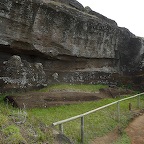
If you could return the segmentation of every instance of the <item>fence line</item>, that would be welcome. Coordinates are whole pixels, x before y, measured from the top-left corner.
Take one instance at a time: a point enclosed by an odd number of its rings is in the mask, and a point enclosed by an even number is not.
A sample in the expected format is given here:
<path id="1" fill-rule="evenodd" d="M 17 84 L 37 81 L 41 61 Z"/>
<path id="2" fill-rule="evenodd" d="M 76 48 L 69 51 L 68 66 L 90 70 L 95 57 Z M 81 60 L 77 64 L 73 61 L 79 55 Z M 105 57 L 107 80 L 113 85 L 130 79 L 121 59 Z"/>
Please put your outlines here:
<path id="1" fill-rule="evenodd" d="M 59 129 L 62 134 L 63 132 L 63 124 L 67 122 L 72 121 L 76 119 L 81 118 L 81 140 L 82 144 L 84 143 L 84 116 L 86 116 L 95 112 L 103 109 L 113 105 L 116 104 L 117 104 L 117 111 L 118 123 L 120 120 L 120 102 L 122 102 L 133 98 L 138 97 L 138 101 L 137 105 L 139 109 L 140 107 L 140 96 L 144 94 L 144 91 L 143 93 L 137 94 L 133 96 L 128 97 L 114 102 L 108 104 L 103 106 L 87 112 L 73 117 L 63 120 L 53 123 L 52 126 L 56 126 L 59 125 Z"/>

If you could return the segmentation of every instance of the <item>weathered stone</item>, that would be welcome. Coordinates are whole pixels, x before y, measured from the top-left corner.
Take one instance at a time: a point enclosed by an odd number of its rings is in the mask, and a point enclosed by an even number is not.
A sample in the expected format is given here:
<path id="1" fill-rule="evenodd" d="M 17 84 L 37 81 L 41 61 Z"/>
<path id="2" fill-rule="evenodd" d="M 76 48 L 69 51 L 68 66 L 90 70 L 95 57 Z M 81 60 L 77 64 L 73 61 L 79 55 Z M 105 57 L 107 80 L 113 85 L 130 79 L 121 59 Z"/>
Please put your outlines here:
<path id="1" fill-rule="evenodd" d="M 22 61 L 20 57 L 15 55 L 8 60 L 9 61 L 5 61 L 4 60 L 3 65 L 1 72 L 3 71 L 3 75 L 4 76 L 0 77 L 2 89 L 0 90 L 8 90 L 9 88 L 18 89 L 24 88 L 33 87 L 44 85 L 44 84 L 46 81 L 46 75 L 43 69 L 43 65 L 40 63 L 31 63 L 26 61 Z"/>
<path id="2" fill-rule="evenodd" d="M 117 26 L 117 23 L 115 21 L 108 18 L 104 16 L 99 13 L 94 11 L 88 6 L 85 7 L 85 12 L 91 15 L 93 15 L 103 20 L 104 21 L 105 21 L 110 24 L 116 26 Z"/>
<path id="3" fill-rule="evenodd" d="M 1 0 L 0 5 L 0 77 L 0 81 L 1 89 L 12 88 L 22 88 L 35 87 L 55 83 L 98 83 L 115 84 L 119 83 L 118 78 L 127 75 L 132 75 L 143 74 L 144 68 L 144 41 L 142 38 L 138 38 L 127 29 L 118 27 L 115 21 L 111 20 L 104 16 L 98 13 L 93 11 L 88 7 L 84 9 L 82 5 L 75 0 L 5 0 Z M 131 77 L 131 82 L 133 82 L 134 77 Z M 118 75 L 117 77 L 113 77 L 113 75 Z"/>
<path id="4" fill-rule="evenodd" d="M 81 11 L 84 11 L 84 6 L 83 8 L 82 3 L 81 5 L 78 1 L 74 0 L 51 0 L 52 1 L 57 2 L 68 5 Z M 45 0 L 45 1 L 46 1 L 47 0 Z M 50 0 L 49 0 L 49 1 L 50 1 Z"/>
<path id="5" fill-rule="evenodd" d="M 119 41 L 123 42 L 124 38 L 130 39 L 133 35 L 126 30 L 121 29 L 108 24 L 106 21 L 101 21 L 104 19 L 100 19 L 73 9 L 64 5 L 55 5 L 58 3 L 51 3 L 51 1 L 48 3 L 41 3 L 41 5 L 35 2 L 27 1 L 25 0 L 16 2 L 12 0 L 8 0 L 11 2 L 10 9 L 9 13 L 3 12 L 6 14 L 6 18 L 1 16 L 1 21 L 3 38 L 6 42 L 9 41 L 9 43 L 13 49 L 22 49 L 26 50 L 26 46 L 28 51 L 34 50 L 49 56 L 54 57 L 64 55 L 69 55 L 78 57 L 93 58 L 115 58 L 115 50 L 117 50 L 119 46 Z M 17 43 L 16 47 L 12 43 Z"/>

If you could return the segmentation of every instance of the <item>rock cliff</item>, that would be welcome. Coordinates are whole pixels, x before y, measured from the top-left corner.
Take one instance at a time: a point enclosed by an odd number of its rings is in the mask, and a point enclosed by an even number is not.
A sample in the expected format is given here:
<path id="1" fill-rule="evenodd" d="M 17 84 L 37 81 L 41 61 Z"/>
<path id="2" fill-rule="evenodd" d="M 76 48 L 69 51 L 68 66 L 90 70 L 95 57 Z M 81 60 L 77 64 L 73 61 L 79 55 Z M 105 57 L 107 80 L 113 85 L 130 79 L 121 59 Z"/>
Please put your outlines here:
<path id="1" fill-rule="evenodd" d="M 137 37 L 125 28 L 118 27 L 116 22 L 98 13 L 93 11 L 88 7 L 84 8 L 80 3 L 75 0 L 1 0 L 0 3 L 0 81 L 1 91 L 5 91 L 11 89 L 15 89 L 34 88 L 54 83 L 103 83 L 112 85 L 122 82 L 120 77 L 131 76 L 130 80 L 135 79 L 135 75 L 143 75 L 144 65 L 144 40 Z"/>

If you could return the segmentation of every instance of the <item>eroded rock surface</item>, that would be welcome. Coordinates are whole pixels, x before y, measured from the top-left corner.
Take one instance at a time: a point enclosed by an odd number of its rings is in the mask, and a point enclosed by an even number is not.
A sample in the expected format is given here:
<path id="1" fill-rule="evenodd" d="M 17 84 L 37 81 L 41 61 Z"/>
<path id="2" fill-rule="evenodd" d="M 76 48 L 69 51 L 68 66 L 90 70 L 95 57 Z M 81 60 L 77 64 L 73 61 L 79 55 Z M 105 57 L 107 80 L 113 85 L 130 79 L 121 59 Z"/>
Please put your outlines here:
<path id="1" fill-rule="evenodd" d="M 44 84 L 46 81 L 46 75 L 43 69 L 43 65 L 40 63 L 32 63 L 28 62 L 25 60 L 22 61 L 20 57 L 15 55 L 8 60 L 9 61 L 5 61 L 4 60 L 3 65 L 1 72 L 4 74 L 2 75 L 4 76 L 0 77 L 1 83 L 3 82 L 3 90 L 6 90 L 10 88 L 18 89 L 19 88 L 25 88 L 44 85 Z"/>
<path id="2" fill-rule="evenodd" d="M 10 89 L 17 88 L 37 87 L 53 83 L 102 83 L 115 85 L 119 82 L 118 78 L 127 75 L 133 75 L 131 82 L 135 81 L 135 75 L 142 75 L 144 67 L 144 40 L 137 37 L 125 28 L 121 28 L 117 26 L 116 22 L 98 13 L 93 11 L 89 7 L 84 8 L 80 3 L 75 0 L 1 0 L 0 3 L 0 74 L 0 79 L 1 91 L 6 87 Z"/>

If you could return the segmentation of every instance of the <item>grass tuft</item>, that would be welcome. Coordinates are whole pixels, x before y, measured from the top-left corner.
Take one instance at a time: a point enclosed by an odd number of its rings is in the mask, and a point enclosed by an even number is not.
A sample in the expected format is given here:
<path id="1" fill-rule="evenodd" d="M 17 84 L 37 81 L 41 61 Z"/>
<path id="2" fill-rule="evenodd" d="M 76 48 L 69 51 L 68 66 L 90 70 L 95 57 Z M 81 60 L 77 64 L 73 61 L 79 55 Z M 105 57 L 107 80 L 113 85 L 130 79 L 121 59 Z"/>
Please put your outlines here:
<path id="1" fill-rule="evenodd" d="M 8 126 L 2 130 L 2 131 L 6 138 L 6 140 L 5 140 L 7 144 L 14 144 L 25 143 L 26 144 L 27 143 L 26 140 L 25 140 L 20 132 L 20 130 L 18 126 L 14 125 L 9 125 L 11 126 Z"/>
<path id="2" fill-rule="evenodd" d="M 121 136 L 122 137 L 119 137 L 117 141 L 114 143 L 112 144 L 131 144 L 130 138 L 128 136 L 124 131 Z"/>
<path id="3" fill-rule="evenodd" d="M 6 115 L 0 114 L 0 127 L 2 127 L 8 124 L 8 117 Z"/>

